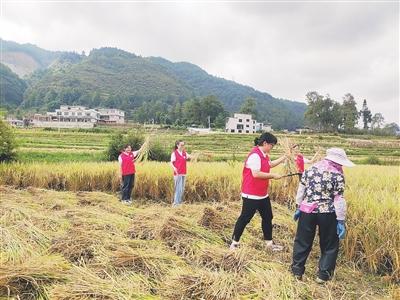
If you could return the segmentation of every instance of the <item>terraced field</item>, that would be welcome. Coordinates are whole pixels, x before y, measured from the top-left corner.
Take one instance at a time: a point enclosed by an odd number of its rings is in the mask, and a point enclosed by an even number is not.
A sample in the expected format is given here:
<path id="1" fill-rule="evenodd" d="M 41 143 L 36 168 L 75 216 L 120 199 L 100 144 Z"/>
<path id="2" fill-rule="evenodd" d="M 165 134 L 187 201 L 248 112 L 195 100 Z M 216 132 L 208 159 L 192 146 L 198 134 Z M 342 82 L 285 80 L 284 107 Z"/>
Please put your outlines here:
<path id="1" fill-rule="evenodd" d="M 58 131 L 46 131 L 42 129 L 31 129 L 23 130 L 19 129 L 17 133 L 17 140 L 19 144 L 20 161 L 100 161 L 105 159 L 104 152 L 112 136 L 117 130 L 108 130 L 108 132 Z M 289 137 L 295 142 L 301 144 L 303 153 L 310 158 L 320 147 L 324 149 L 334 146 L 343 147 L 356 163 L 366 164 L 375 162 L 377 157 L 380 164 L 395 165 L 400 165 L 400 140 L 395 138 L 361 137 L 333 135 L 287 135 L 277 133 L 278 138 Z M 184 139 L 187 144 L 188 151 L 200 151 L 208 154 L 212 161 L 229 160 L 242 160 L 248 152 L 256 135 L 243 135 L 218 133 L 206 135 L 190 135 L 186 132 L 161 130 L 155 134 L 153 138 L 160 141 L 167 151 L 171 150 L 175 140 Z M 278 155 L 282 152 L 282 148 L 278 144 L 273 155 Z"/>

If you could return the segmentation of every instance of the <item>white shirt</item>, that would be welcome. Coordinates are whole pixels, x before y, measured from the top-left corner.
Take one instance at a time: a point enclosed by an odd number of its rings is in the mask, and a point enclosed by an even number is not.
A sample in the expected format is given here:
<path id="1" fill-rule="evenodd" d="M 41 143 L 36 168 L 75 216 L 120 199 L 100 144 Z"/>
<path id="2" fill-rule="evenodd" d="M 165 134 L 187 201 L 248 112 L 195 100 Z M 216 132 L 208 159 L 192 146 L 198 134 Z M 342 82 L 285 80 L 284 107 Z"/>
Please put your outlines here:
<path id="1" fill-rule="evenodd" d="M 256 153 L 252 153 L 248 158 L 245 166 L 253 171 L 260 171 L 261 169 L 261 161 L 260 156 Z M 257 200 L 263 199 L 267 197 L 268 197 L 268 193 L 264 196 L 251 195 L 249 194 L 241 193 L 242 197 Z M 261 151 L 264 157 L 266 157 L 266 154 Z"/>
<path id="2" fill-rule="evenodd" d="M 172 152 L 171 157 L 171 162 L 175 162 L 176 160 L 175 152 L 176 151 Z M 182 155 L 183 157 L 183 152 L 178 150 L 177 150 L 181 157 Z M 189 159 L 190 157 L 190 156 L 187 152 L 186 154 L 186 159 Z"/>
<path id="3" fill-rule="evenodd" d="M 139 152 L 140 151 L 132 151 L 133 157 L 133 159 L 136 158 Z M 119 164 L 122 165 L 122 158 L 121 156 L 122 152 L 118 157 Z"/>

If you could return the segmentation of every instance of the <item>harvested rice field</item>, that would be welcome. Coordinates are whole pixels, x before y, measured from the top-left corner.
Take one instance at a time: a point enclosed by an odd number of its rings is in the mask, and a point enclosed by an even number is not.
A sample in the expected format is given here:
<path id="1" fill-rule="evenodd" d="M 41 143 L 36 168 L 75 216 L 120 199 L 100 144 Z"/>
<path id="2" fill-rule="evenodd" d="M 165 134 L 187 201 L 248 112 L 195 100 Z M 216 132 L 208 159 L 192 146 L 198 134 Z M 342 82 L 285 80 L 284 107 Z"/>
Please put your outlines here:
<path id="1" fill-rule="evenodd" d="M 250 223 L 243 236 L 241 250 L 230 252 L 228 248 L 234 222 L 240 211 L 240 201 L 186 204 L 178 208 L 173 208 L 167 203 L 136 200 L 133 206 L 122 205 L 115 195 L 101 192 L 63 191 L 48 190 L 31 187 L 17 189 L 7 186 L 0 186 L 0 219 L 1 223 L 0 258 L 0 299 L 395 299 L 399 297 L 399 288 L 391 274 L 375 274 L 360 266 L 344 254 L 343 249 L 349 241 L 345 240 L 341 247 L 335 279 L 324 286 L 314 282 L 319 248 L 315 245 L 308 263 L 305 277 L 302 283 L 293 278 L 289 272 L 292 244 L 296 225 L 292 218 L 292 211 L 277 203 L 273 203 L 275 239 L 284 246 L 284 251 L 278 254 L 268 252 L 264 247 L 258 216 Z"/>

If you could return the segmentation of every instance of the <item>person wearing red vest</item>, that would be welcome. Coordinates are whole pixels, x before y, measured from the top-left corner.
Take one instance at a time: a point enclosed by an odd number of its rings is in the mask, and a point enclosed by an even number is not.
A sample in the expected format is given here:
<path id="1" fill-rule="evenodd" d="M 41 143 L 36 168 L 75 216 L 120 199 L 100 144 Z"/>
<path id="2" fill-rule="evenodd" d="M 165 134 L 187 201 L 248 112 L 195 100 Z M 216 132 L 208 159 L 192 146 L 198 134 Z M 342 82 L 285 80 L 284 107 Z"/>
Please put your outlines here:
<path id="1" fill-rule="evenodd" d="M 283 176 L 269 171 L 270 169 L 280 164 L 286 160 L 286 156 L 283 156 L 276 160 L 270 161 L 269 155 L 271 150 L 277 142 L 277 138 L 270 133 L 264 132 L 260 137 L 255 139 L 255 146 L 246 158 L 242 174 L 242 183 L 241 194 L 243 202 L 241 213 L 235 225 L 230 248 L 232 250 L 238 247 L 240 238 L 247 224 L 250 222 L 257 210 L 260 214 L 262 219 L 262 230 L 267 249 L 274 251 L 281 251 L 283 247 L 274 243 L 272 237 L 272 219 L 273 217 L 268 188 L 270 179 L 279 179 Z"/>
<path id="2" fill-rule="evenodd" d="M 292 148 L 294 149 L 295 155 L 295 161 L 298 173 L 299 173 L 299 180 L 301 180 L 301 178 L 304 172 L 305 168 L 305 163 L 311 163 L 313 162 L 304 157 L 300 151 L 300 146 L 299 144 L 295 144 Z"/>
<path id="3" fill-rule="evenodd" d="M 185 143 L 181 140 L 176 141 L 173 153 L 171 155 L 171 165 L 173 169 L 174 179 L 174 197 L 173 206 L 179 206 L 182 202 L 184 192 L 185 182 L 187 170 L 187 162 L 190 158 L 190 156 L 185 150 Z"/>
<path id="4" fill-rule="evenodd" d="M 131 145 L 125 145 L 124 149 L 119 156 L 118 159 L 121 169 L 121 180 L 122 184 L 121 191 L 121 201 L 126 204 L 131 204 L 132 202 L 131 198 L 132 190 L 134 185 L 135 173 L 136 171 L 134 161 L 140 151 L 132 151 Z"/>

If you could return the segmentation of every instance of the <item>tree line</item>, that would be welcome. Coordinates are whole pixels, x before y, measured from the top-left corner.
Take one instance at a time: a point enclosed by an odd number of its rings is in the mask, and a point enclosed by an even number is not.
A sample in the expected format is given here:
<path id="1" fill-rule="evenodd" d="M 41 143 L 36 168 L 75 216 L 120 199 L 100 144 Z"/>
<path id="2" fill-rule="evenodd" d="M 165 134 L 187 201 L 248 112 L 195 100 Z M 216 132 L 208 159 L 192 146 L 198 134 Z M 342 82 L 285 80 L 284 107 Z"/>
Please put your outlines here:
<path id="1" fill-rule="evenodd" d="M 306 98 L 308 106 L 305 115 L 305 124 L 315 130 L 325 132 L 336 132 L 355 133 L 359 130 L 357 126 L 360 120 L 361 121 L 363 130 L 378 134 L 394 134 L 400 130 L 399 126 L 395 123 L 392 123 L 384 125 L 384 116 L 379 112 L 373 114 L 368 107 L 367 101 L 365 98 L 360 110 L 357 109 L 357 104 L 352 94 L 348 93 L 344 95 L 342 103 L 334 100 L 328 95 L 324 96 L 315 91 L 313 91 L 306 94 Z"/>

